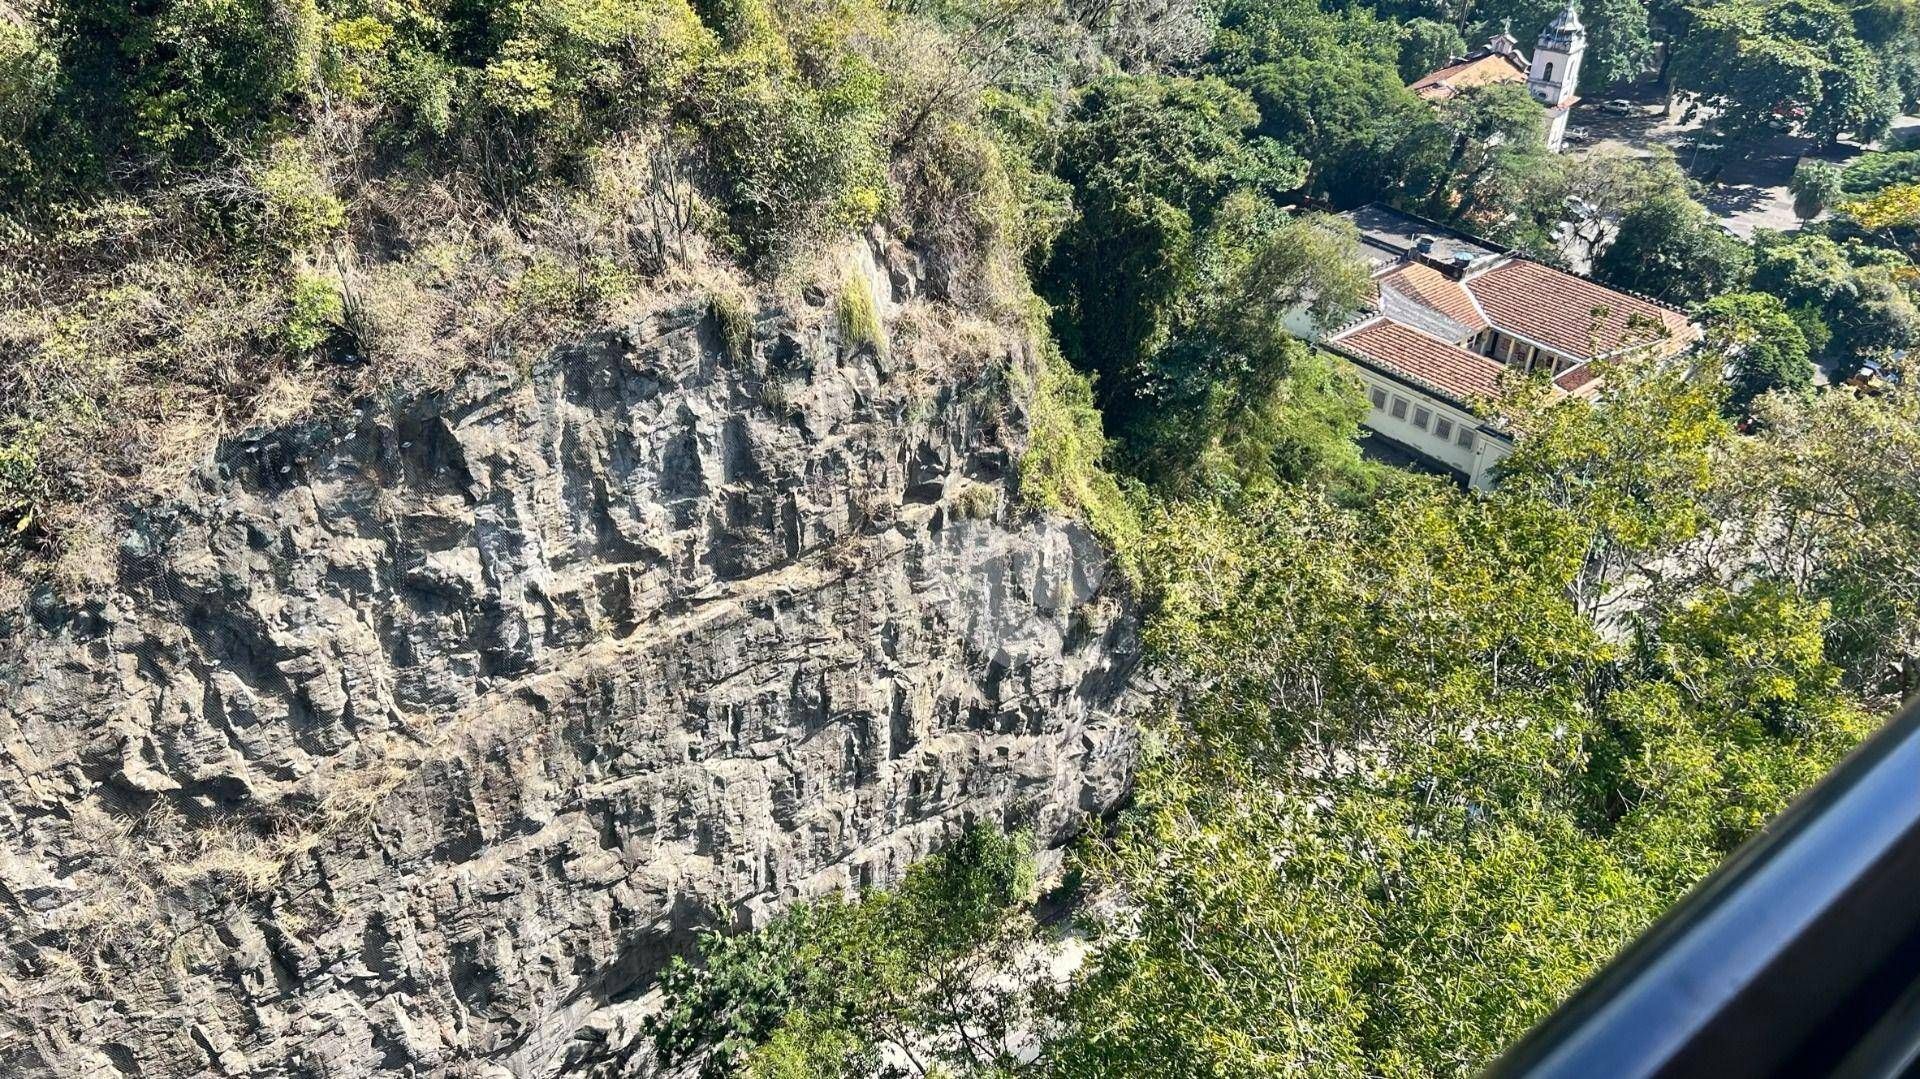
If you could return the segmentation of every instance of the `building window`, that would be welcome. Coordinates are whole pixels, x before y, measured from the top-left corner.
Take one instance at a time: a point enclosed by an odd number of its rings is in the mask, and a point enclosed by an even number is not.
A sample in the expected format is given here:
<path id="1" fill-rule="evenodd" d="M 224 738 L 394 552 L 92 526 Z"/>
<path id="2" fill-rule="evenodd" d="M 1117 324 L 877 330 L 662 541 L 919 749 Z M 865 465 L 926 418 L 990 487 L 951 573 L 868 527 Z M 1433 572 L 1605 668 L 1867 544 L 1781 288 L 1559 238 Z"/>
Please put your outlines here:
<path id="1" fill-rule="evenodd" d="M 1428 429 L 1431 419 L 1431 411 L 1424 407 L 1415 407 L 1413 415 L 1413 425 L 1423 431 Z"/>
<path id="2" fill-rule="evenodd" d="M 1408 403 L 1405 399 L 1397 397 L 1393 397 L 1390 413 L 1393 418 L 1398 420 L 1402 420 L 1406 419 L 1408 410 Z"/>
<path id="3" fill-rule="evenodd" d="M 1442 441 L 1449 439 L 1452 435 L 1454 426 L 1452 421 L 1445 417 L 1439 417 L 1435 420 L 1433 432 Z"/>
<path id="4" fill-rule="evenodd" d="M 1456 444 L 1465 449 L 1470 450 L 1474 449 L 1475 439 L 1474 433 L 1469 428 L 1461 427 L 1458 432 L 1456 440 Z"/>
<path id="5" fill-rule="evenodd" d="M 1552 82 L 1554 74 L 1554 64 L 1550 62 L 1544 66 L 1544 72 L 1543 81 Z"/>
<path id="6" fill-rule="evenodd" d="M 1385 390 L 1379 387 L 1370 387 L 1369 396 L 1373 409 L 1377 411 L 1384 411 L 1387 406 L 1387 394 Z"/>

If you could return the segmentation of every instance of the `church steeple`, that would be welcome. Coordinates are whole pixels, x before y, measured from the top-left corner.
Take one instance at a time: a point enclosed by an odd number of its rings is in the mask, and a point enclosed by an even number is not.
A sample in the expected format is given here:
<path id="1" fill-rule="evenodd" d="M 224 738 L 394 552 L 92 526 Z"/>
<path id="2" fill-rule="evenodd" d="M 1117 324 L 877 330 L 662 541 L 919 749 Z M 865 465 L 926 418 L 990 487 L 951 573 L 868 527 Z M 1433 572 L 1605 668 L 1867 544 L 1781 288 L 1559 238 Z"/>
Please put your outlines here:
<path id="1" fill-rule="evenodd" d="M 1562 11 L 1540 34 L 1533 55 L 1528 78 L 1529 91 L 1544 104 L 1556 108 L 1572 103 L 1577 86 L 1579 69 L 1586 45 L 1586 29 L 1580 22 L 1573 0 L 1569 0 Z"/>

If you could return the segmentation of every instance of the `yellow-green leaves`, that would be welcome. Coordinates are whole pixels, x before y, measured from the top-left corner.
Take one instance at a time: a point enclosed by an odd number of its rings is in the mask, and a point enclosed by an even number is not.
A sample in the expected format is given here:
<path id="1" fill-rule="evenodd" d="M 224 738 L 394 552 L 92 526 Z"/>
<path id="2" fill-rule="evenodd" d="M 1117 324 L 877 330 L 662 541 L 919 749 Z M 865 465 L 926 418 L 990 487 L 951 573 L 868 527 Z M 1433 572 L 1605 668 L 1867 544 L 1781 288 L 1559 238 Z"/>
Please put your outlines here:
<path id="1" fill-rule="evenodd" d="M 310 352 L 323 344 L 340 323 L 344 315 L 344 301 L 338 286 L 332 278 L 308 271 L 301 271 L 295 275 L 287 295 L 287 313 L 282 332 L 288 349 L 296 354 Z"/>

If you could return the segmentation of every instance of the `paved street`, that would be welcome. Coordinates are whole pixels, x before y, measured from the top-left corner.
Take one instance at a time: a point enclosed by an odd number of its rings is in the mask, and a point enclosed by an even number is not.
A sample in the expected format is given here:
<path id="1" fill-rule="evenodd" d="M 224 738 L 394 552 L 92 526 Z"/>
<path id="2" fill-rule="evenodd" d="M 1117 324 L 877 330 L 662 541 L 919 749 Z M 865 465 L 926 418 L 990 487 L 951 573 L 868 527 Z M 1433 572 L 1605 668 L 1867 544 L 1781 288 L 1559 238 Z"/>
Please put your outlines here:
<path id="1" fill-rule="evenodd" d="M 1642 151 L 1658 144 L 1671 149 L 1687 172 L 1708 184 L 1700 199 L 1735 234 L 1749 238 L 1756 229 L 1790 230 L 1799 226 L 1787 185 L 1800 159 L 1810 156 L 1842 164 L 1866 151 L 1865 147 L 1845 143 L 1835 152 L 1827 153 L 1812 139 L 1782 134 L 1753 147 L 1748 155 L 1725 162 L 1717 177 L 1712 176 L 1716 147 L 1704 137 L 1700 122 L 1678 123 L 1668 120 L 1657 97 L 1642 98 L 1639 113 L 1624 115 L 1603 112 L 1600 100 L 1583 102 L 1574 112 L 1571 135 L 1587 139 L 1569 152 L 1586 152 L 1612 145 Z M 1887 144 L 1898 145 L 1920 139 L 1920 117 L 1899 117 Z"/>

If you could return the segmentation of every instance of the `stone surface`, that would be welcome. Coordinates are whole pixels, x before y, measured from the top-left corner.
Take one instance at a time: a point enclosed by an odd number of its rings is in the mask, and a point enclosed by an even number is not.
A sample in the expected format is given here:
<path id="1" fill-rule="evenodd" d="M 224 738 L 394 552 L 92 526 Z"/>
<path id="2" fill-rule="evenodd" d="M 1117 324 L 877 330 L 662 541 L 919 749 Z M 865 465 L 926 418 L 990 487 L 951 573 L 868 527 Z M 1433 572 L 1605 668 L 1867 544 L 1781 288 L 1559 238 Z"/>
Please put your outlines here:
<path id="1" fill-rule="evenodd" d="M 843 345 L 821 309 L 759 311 L 749 355 L 730 357 L 703 305 L 689 305 L 583 343 L 512 379 L 469 380 L 441 394 L 367 407 L 347 420 L 249 436 L 222 447 L 190 492 L 134 514 L 120 539 L 120 586 L 79 600 L 45 595 L 0 628 L 0 1074 L 12 1076 L 550 1075 L 639 1069 L 621 1053 L 632 1002 L 712 912 L 746 925 L 794 897 L 891 879 L 971 819 L 1028 825 L 1057 842 L 1122 797 L 1132 756 L 1127 685 L 1136 656 L 1135 625 L 1082 527 L 1019 510 L 1010 487 L 1032 358 L 1010 343 L 905 342 L 885 356 Z"/>

